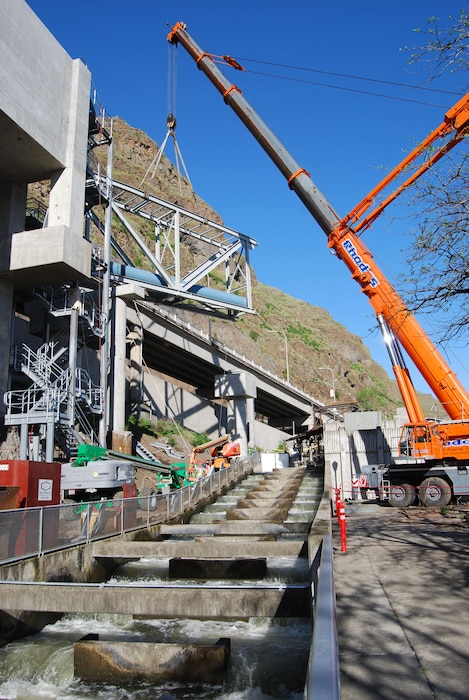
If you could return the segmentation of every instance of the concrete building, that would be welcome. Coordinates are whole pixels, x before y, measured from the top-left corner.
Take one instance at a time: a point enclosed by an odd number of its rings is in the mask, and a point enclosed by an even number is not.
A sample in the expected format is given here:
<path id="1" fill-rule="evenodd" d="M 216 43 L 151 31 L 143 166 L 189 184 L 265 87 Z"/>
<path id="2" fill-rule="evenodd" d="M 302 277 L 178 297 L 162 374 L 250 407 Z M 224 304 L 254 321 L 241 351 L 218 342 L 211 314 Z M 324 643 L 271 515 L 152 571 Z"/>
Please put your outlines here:
<path id="1" fill-rule="evenodd" d="M 90 275 L 91 245 L 83 238 L 84 208 L 90 87 L 91 75 L 81 60 L 72 60 L 23 0 L 4 0 L 0 8 L 0 155 L 0 318 L 4 336 L 0 349 L 0 385 L 1 395 L 8 387 L 8 375 L 14 291 L 42 284 L 81 279 Z M 28 183 L 47 180 L 50 189 L 47 226 L 38 230 L 26 231 L 26 219 Z"/>
<path id="2" fill-rule="evenodd" d="M 55 459 L 58 448 L 68 460 L 81 436 L 104 446 L 123 436 L 129 414 L 176 418 L 192 429 L 208 433 L 211 438 L 227 432 L 240 441 L 245 454 L 250 446 L 273 449 L 310 415 L 328 409 L 288 383 L 235 356 L 209 338 L 195 341 L 180 329 L 164 326 L 156 310 L 178 301 L 200 302 L 205 312 L 225 312 L 232 317 L 251 311 L 249 252 L 256 242 L 239 233 L 205 220 L 123 185 L 112 183 L 112 119 L 106 124 L 96 102 L 90 73 L 82 61 L 69 56 L 23 0 L 4 0 L 0 7 L 0 318 L 4 335 L 0 350 L 0 412 L 5 426 L 16 426 L 20 435 L 20 459 Z M 117 263 L 110 258 L 113 214 L 125 225 L 125 212 L 140 212 L 177 246 L 193 227 L 217 248 L 196 270 L 170 273 L 160 257 L 148 250 L 132 229 L 133 241 L 139 243 L 155 272 L 144 272 L 120 251 Z M 204 287 L 200 282 L 218 264 L 229 270 L 226 291 Z M 107 174 L 98 177 L 93 165 L 94 148 L 107 145 Z M 99 199 L 108 204 L 104 223 L 97 220 L 92 209 Z M 41 201 L 31 202 L 28 198 L 32 183 L 40 183 Z M 103 240 L 100 254 L 88 231 L 93 224 Z M 241 278 L 244 297 L 231 285 Z M 151 218 L 154 209 L 164 210 L 164 218 Z M 173 219 L 181 222 L 179 230 L 166 224 Z"/>

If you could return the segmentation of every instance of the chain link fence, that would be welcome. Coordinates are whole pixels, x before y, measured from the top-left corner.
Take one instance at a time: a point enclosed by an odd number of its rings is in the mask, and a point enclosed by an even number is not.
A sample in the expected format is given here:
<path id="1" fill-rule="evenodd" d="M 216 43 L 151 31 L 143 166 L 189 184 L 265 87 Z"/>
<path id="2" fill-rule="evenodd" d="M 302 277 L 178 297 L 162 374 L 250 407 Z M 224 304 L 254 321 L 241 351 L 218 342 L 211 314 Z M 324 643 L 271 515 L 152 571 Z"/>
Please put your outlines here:
<path id="1" fill-rule="evenodd" d="M 123 499 L 105 500 L 84 503 L 0 511 L 0 562 L 5 563 L 46 553 L 81 544 L 87 544 L 97 539 L 149 527 L 178 517 L 201 501 L 228 487 L 253 471 L 260 462 L 260 455 L 254 455 L 248 458 L 234 462 L 227 468 L 217 470 L 209 476 L 204 477 L 185 487 L 165 493 Z"/>

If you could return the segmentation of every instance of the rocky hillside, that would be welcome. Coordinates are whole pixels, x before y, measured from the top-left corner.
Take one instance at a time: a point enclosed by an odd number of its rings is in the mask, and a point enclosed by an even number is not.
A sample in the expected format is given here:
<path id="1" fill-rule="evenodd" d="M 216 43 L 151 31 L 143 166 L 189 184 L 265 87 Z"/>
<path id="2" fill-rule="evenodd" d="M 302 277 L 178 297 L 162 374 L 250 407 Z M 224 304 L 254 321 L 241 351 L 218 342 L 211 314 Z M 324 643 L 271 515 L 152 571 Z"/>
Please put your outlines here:
<path id="1" fill-rule="evenodd" d="M 286 357 L 285 334 L 288 340 L 288 362 L 290 382 L 325 403 L 330 403 L 331 373 L 318 368 L 327 366 L 333 370 L 336 382 L 336 401 L 341 404 L 354 404 L 365 410 L 380 410 L 390 416 L 401 403 L 396 385 L 381 366 L 374 362 L 362 340 L 333 319 L 327 311 L 291 297 L 280 290 L 263 284 L 256 280 L 255 269 L 252 274 L 255 315 L 246 314 L 235 322 L 193 314 L 189 309 L 177 312 L 202 330 L 281 377 L 286 378 Z M 131 127 L 119 118 L 115 118 L 113 127 L 114 149 L 114 179 L 137 187 L 217 222 L 222 222 L 221 216 L 195 194 L 188 183 L 164 154 L 154 168 L 159 146 L 140 130 Z M 185 252 L 185 265 L 190 266 L 197 262 L 197 251 L 193 246 Z M 145 231 L 143 219 L 132 219 L 132 224 L 141 231 Z M 126 247 L 125 236 L 116 229 L 115 234 L 122 246 Z"/>
<path id="2" fill-rule="evenodd" d="M 172 310 L 194 325 L 253 361 L 285 379 L 287 374 L 285 335 L 287 339 L 289 376 L 291 382 L 323 403 L 330 404 L 331 373 L 318 368 L 327 367 L 333 370 L 336 383 L 336 402 L 342 405 L 358 406 L 362 410 L 379 410 L 390 417 L 402 403 L 396 384 L 382 367 L 372 360 L 369 351 L 360 338 L 335 321 L 327 311 L 291 297 L 279 289 L 262 284 L 256 278 L 254 269 L 252 275 L 254 315 L 246 314 L 235 322 L 191 312 L 188 305 L 185 310 Z M 114 149 L 113 176 L 115 180 L 131 185 L 218 223 L 223 223 L 221 216 L 195 194 L 183 176 L 164 154 L 158 159 L 158 145 L 143 132 L 130 126 L 118 117 L 113 120 L 113 137 Z M 146 262 L 122 226 L 115 219 L 112 235 L 137 267 L 146 267 Z M 181 267 L 188 271 L 205 258 L 205 250 L 191 239 L 181 252 Z M 130 217 L 132 224 L 152 249 L 154 239 L 153 230 L 143 218 Z M 107 149 L 99 146 L 93 152 L 106 168 Z M 34 186 L 36 196 L 46 199 L 46 183 L 39 183 Z M 434 401 L 428 394 L 422 397 L 426 412 Z M 104 208 L 96 207 L 95 212 L 104 220 Z M 100 245 L 100 235 L 95 230 L 92 235 Z"/>

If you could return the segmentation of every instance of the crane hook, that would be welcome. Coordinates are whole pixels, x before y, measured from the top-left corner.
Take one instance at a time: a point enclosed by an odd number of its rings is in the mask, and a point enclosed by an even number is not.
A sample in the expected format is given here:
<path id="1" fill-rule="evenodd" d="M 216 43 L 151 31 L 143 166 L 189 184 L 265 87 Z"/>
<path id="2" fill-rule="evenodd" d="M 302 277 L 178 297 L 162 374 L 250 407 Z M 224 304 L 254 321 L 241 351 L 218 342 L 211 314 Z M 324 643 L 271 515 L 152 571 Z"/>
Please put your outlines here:
<path id="1" fill-rule="evenodd" d="M 174 114 L 170 112 L 167 117 L 166 122 L 167 127 L 171 130 L 175 129 L 177 121 L 175 116 Z"/>

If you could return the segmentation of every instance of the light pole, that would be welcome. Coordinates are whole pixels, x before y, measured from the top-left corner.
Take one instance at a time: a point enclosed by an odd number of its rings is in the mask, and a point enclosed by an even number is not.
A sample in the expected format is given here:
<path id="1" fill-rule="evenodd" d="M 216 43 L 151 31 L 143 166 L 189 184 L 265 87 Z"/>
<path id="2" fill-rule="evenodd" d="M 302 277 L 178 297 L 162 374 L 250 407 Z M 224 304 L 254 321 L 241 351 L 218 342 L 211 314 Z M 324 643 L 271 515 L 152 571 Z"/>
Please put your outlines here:
<path id="1" fill-rule="evenodd" d="M 290 383 L 289 363 L 288 348 L 288 341 L 286 333 L 282 330 L 268 330 L 265 332 L 269 333 L 273 333 L 280 334 L 284 337 L 285 345 L 285 349 L 286 369 L 286 374 L 287 382 Z"/>
<path id="2" fill-rule="evenodd" d="M 335 377 L 334 373 L 332 369 L 328 367 L 319 367 L 318 370 L 326 370 L 330 372 L 331 372 L 332 380 L 332 388 L 330 394 L 330 396 L 333 400 L 335 404 L 336 399 L 335 386 Z"/>

